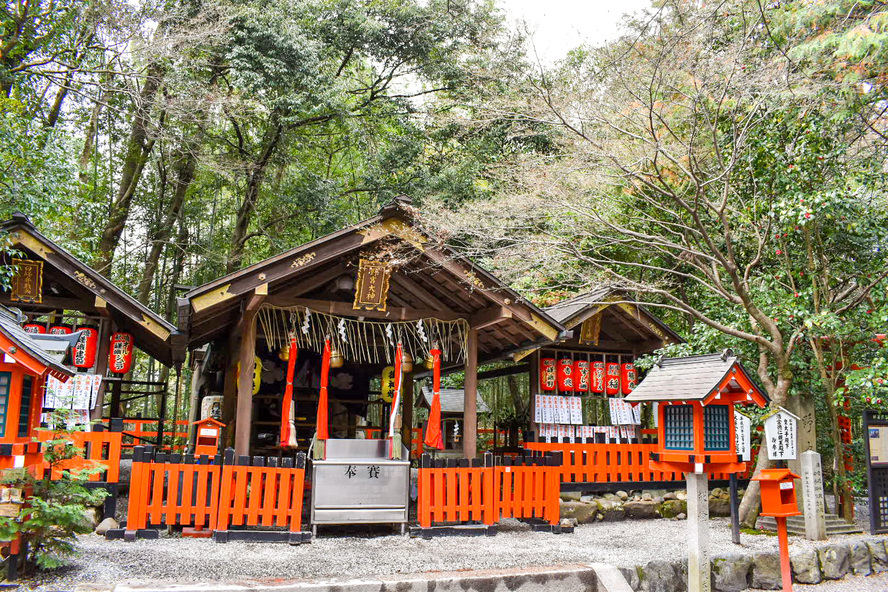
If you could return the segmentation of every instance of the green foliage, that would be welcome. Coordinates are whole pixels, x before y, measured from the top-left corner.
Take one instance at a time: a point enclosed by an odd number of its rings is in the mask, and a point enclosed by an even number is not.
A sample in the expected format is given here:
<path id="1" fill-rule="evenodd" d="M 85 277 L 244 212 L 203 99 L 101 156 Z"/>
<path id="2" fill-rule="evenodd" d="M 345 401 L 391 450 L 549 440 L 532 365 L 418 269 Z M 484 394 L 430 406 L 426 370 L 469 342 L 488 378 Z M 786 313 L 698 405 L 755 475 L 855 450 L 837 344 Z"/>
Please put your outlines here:
<path id="1" fill-rule="evenodd" d="M 3 480 L 3 486 L 19 489 L 24 492 L 24 503 L 17 518 L 0 517 L 0 540 L 8 541 L 18 536 L 27 552 L 23 559 L 23 572 L 33 568 L 51 569 L 65 564 L 65 559 L 76 553 L 75 543 L 77 534 L 91 533 L 93 526 L 83 515 L 87 507 L 99 505 L 107 493 L 101 490 L 89 491 L 85 486 L 90 475 L 101 469 L 87 469 L 76 471 L 62 471 L 62 477 L 54 481 L 49 479 L 50 471 L 46 471 L 46 478 L 38 480 L 26 469 L 8 470 Z M 50 468 L 64 466 L 65 461 L 83 456 L 83 450 L 73 446 L 62 432 L 44 444 L 44 457 Z"/>

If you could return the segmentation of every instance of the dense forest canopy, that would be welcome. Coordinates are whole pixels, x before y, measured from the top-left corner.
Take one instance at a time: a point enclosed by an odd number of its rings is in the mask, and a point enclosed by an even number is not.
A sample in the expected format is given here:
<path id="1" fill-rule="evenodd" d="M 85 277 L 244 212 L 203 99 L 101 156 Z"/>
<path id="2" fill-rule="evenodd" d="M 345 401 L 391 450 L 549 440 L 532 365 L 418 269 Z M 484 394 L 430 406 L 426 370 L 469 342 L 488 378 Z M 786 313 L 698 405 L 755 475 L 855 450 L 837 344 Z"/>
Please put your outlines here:
<path id="1" fill-rule="evenodd" d="M 841 456 L 835 410 L 848 402 L 847 414 L 888 400 L 888 358 L 872 337 L 888 329 L 885 172 L 888 15 L 880 2 L 835 0 L 829 2 L 736 0 L 709 3 L 657 0 L 643 13 L 626 16 L 619 38 L 576 48 L 553 65 L 536 62 L 526 37 L 511 29 L 496 2 L 464 0 L 256 0 L 127 2 L 122 0 L 14 0 L 0 14 L 0 217 L 20 210 L 52 237 L 170 320 L 183 287 L 194 286 L 365 217 L 397 194 L 409 194 L 436 235 L 473 257 L 543 305 L 606 282 L 620 285 L 653 305 L 691 341 L 681 351 L 709 351 L 729 345 L 745 353 L 776 405 L 809 396 L 819 405 L 823 450 Z M 837 462 L 835 486 L 849 494 L 850 485 Z"/>

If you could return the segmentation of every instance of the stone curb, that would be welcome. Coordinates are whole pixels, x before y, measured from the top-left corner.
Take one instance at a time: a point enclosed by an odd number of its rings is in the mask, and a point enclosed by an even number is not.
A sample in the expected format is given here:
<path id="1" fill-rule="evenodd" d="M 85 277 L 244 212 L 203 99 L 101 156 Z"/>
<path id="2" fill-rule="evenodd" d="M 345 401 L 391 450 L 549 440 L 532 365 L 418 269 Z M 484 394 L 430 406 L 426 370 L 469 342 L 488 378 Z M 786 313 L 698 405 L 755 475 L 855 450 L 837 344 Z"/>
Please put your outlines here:
<path id="1" fill-rule="evenodd" d="M 246 581 L 222 584 L 210 583 L 131 586 L 127 585 L 101 586 L 86 584 L 75 587 L 75 592 L 427 592 L 431 590 L 438 592 L 541 592 L 554 589 L 560 592 L 631 592 L 632 589 L 615 567 L 603 564 L 576 565 L 454 572 L 431 572 L 419 574 L 391 575 L 344 579 L 324 579 L 281 582 Z"/>
<path id="2" fill-rule="evenodd" d="M 850 574 L 859 576 L 888 572 L 888 549 L 885 545 L 885 538 L 872 537 L 846 544 L 832 543 L 821 545 L 813 549 L 800 551 L 790 555 L 794 582 L 802 584 L 816 584 L 824 581 L 841 579 Z M 712 557 L 712 591 L 717 592 L 739 592 L 750 588 L 772 590 L 782 589 L 782 584 L 776 541 L 774 552 L 758 552 L 751 555 L 735 554 Z M 687 571 L 686 562 L 670 562 L 659 560 L 652 560 L 645 565 L 630 569 L 620 569 L 634 592 L 682 592 L 687 590 Z"/>

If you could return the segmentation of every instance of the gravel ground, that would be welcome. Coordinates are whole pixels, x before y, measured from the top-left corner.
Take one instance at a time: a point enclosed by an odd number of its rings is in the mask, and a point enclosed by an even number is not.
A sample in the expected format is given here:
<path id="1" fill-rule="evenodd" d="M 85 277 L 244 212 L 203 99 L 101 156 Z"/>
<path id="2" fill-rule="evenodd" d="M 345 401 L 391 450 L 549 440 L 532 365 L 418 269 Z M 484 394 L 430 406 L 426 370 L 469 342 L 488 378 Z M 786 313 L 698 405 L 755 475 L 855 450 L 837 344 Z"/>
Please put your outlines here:
<path id="1" fill-rule="evenodd" d="M 880 574 L 867 577 L 852 577 L 837 581 L 831 581 L 816 585 L 808 585 L 794 584 L 792 588 L 798 592 L 883 592 L 888 589 L 888 574 Z"/>
<path id="2" fill-rule="evenodd" d="M 686 557 L 686 521 L 659 520 L 623 521 L 579 526 L 574 534 L 556 535 L 530 532 L 527 526 L 516 521 L 503 521 L 496 537 L 443 537 L 427 540 L 392 535 L 378 529 L 363 536 L 341 536 L 326 527 L 311 544 L 293 547 L 287 545 L 235 542 L 220 544 L 204 539 L 163 538 L 157 541 L 107 541 L 97 536 L 82 537 L 79 546 L 82 554 L 72 566 L 26 583 L 26 588 L 41 591 L 70 590 L 78 583 L 160 584 L 234 581 L 244 579 L 293 579 L 499 568 L 600 562 L 620 566 L 642 565 L 653 559 L 677 560 Z M 732 545 L 729 518 L 711 519 L 712 554 L 778 550 L 776 538 L 771 536 L 742 535 L 742 545 Z M 810 548 L 816 543 L 797 537 L 790 537 L 791 550 Z M 830 539 L 836 542 L 861 537 L 849 535 Z"/>

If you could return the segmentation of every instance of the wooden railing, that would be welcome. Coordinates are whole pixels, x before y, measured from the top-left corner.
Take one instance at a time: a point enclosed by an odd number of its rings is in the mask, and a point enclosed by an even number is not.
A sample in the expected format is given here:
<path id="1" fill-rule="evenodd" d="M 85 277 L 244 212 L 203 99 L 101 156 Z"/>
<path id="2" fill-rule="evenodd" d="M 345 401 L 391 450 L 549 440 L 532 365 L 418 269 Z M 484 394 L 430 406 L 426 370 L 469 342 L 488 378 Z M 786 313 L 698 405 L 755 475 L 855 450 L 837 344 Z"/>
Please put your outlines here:
<path id="1" fill-rule="evenodd" d="M 559 470 L 562 483 L 590 483 L 594 484 L 621 483 L 663 483 L 683 481 L 684 475 L 678 472 L 654 471 L 649 468 L 649 461 L 651 454 L 657 451 L 657 443 L 616 444 L 610 443 L 551 443 L 531 442 L 526 444 L 526 449 L 544 452 L 561 452 L 563 456 L 563 463 Z M 727 480 L 731 476 L 727 473 L 711 473 L 710 478 L 716 480 Z M 746 473 L 737 476 L 741 478 L 747 478 L 754 464 L 754 457 Z"/>
<path id="2" fill-rule="evenodd" d="M 120 463 L 122 448 L 122 431 L 70 432 L 57 432 L 50 430 L 39 430 L 36 437 L 43 447 L 51 440 L 63 440 L 83 450 L 83 455 L 62 461 L 52 468 L 51 480 L 59 480 L 63 471 L 73 472 L 96 469 L 87 476 L 89 482 L 119 483 Z M 41 459 L 34 467 L 35 478 L 42 479 L 50 468 L 48 463 Z"/>
<path id="3" fill-rule="evenodd" d="M 154 447 L 140 447 L 134 449 L 132 474 L 126 531 L 136 536 L 145 529 L 164 527 L 188 527 L 213 533 L 218 543 L 236 539 L 257 540 L 280 540 L 295 543 L 309 541 L 309 533 L 301 533 L 305 468 L 305 456 L 302 452 L 295 458 L 282 459 L 257 457 L 235 457 L 233 449 L 227 449 L 224 456 L 201 456 L 157 453 Z M 285 532 L 262 530 L 244 530 L 249 527 L 266 528 L 270 527 L 285 528 Z M 110 533 L 109 537 L 116 537 L 119 533 Z"/>
<path id="4" fill-rule="evenodd" d="M 437 525 L 477 521 L 491 526 L 503 518 L 536 519 L 554 525 L 559 522 L 559 454 L 495 458 L 488 452 L 483 459 L 475 459 L 470 463 L 465 459 L 433 459 L 427 453 L 422 456 L 419 477 L 417 516 L 421 528 L 428 528 Z"/>
<path id="5" fill-rule="evenodd" d="M 125 439 L 122 445 L 125 449 L 131 449 L 137 446 L 146 446 L 154 444 L 157 440 L 159 420 L 148 418 L 127 418 L 122 420 Z M 164 437 L 181 438 L 181 443 L 165 447 L 169 452 L 184 452 L 188 434 L 189 422 L 185 420 L 178 420 L 174 430 L 168 429 L 172 421 L 164 422 Z M 103 418 L 103 422 L 107 424 L 108 420 Z"/>

